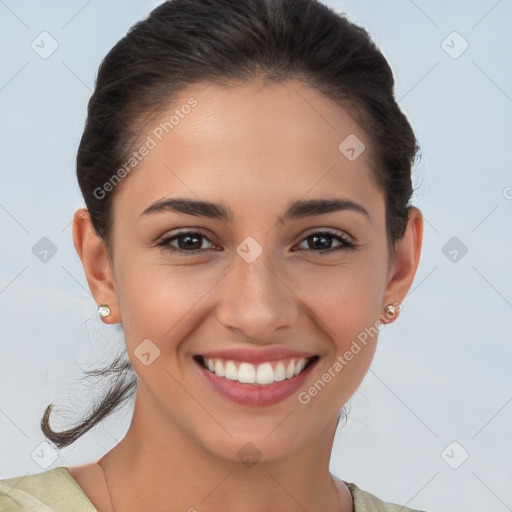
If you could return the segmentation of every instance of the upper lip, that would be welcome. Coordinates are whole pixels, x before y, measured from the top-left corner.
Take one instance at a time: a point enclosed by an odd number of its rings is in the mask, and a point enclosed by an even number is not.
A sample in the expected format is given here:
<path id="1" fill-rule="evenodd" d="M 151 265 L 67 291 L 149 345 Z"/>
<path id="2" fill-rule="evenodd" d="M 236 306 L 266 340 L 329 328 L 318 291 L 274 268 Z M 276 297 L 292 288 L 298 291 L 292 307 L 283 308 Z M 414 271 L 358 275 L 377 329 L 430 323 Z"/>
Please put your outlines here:
<path id="1" fill-rule="evenodd" d="M 283 347 L 267 347 L 262 349 L 235 348 L 205 352 L 200 354 L 199 355 L 212 359 L 221 359 L 244 362 L 255 363 L 253 364 L 263 363 L 269 361 L 274 361 L 295 358 L 299 359 L 304 358 L 310 358 L 316 355 L 312 353 L 288 349 Z"/>

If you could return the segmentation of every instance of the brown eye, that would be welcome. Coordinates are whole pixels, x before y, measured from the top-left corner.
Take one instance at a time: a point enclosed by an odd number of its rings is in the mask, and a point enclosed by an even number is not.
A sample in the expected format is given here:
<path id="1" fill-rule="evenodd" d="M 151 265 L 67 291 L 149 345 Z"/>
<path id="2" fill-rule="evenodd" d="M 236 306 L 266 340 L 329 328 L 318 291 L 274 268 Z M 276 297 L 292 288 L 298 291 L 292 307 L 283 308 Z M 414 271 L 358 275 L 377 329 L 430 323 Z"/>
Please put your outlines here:
<path id="1" fill-rule="evenodd" d="M 197 254 L 205 251 L 201 249 L 202 243 L 202 239 L 204 239 L 211 243 L 208 237 L 199 232 L 183 232 L 164 238 L 158 245 L 171 252 L 185 253 L 188 254 Z M 176 239 L 178 247 L 169 245 Z"/>
<path id="2" fill-rule="evenodd" d="M 311 233 L 303 239 L 302 243 L 306 241 L 308 245 L 307 251 L 319 255 L 326 255 L 337 251 L 354 249 L 358 246 L 344 235 L 332 231 L 324 230 Z M 180 253 L 190 255 L 200 254 L 206 251 L 207 249 L 202 248 L 203 243 L 203 239 L 212 244 L 211 240 L 205 235 L 199 232 L 190 231 L 175 234 L 165 238 L 157 245 L 172 253 Z M 332 240 L 337 240 L 340 244 L 332 249 Z M 170 243 L 177 241 L 177 248 Z"/>
<path id="3" fill-rule="evenodd" d="M 308 241 L 308 251 L 316 254 L 323 255 L 333 253 L 337 251 L 355 249 L 356 245 L 345 236 L 339 233 L 326 230 L 310 233 L 303 241 Z M 332 239 L 336 240 L 342 244 L 331 249 Z"/>

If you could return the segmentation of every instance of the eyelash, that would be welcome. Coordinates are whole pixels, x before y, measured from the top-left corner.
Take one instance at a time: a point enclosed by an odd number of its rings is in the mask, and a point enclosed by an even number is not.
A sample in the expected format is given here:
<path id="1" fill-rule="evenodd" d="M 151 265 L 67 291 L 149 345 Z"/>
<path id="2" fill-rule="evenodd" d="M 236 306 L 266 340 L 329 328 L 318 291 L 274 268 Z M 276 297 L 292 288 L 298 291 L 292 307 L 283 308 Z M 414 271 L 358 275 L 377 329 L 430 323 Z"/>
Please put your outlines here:
<path id="1" fill-rule="evenodd" d="M 353 243 L 345 236 L 327 229 L 310 233 L 305 238 L 300 241 L 302 242 L 313 236 L 326 236 L 334 239 L 342 243 L 343 245 L 335 248 L 327 249 L 323 251 L 318 251 L 311 249 L 306 249 L 307 252 L 323 256 L 342 250 L 353 250 L 357 248 L 357 244 Z M 166 250 L 172 253 L 186 253 L 187 255 L 193 255 L 201 253 L 205 251 L 204 249 L 189 251 L 172 247 L 168 244 L 173 241 L 180 238 L 191 235 L 201 237 L 213 244 L 213 242 L 205 235 L 199 232 L 191 231 L 186 231 L 165 238 L 156 245 L 161 246 Z"/>

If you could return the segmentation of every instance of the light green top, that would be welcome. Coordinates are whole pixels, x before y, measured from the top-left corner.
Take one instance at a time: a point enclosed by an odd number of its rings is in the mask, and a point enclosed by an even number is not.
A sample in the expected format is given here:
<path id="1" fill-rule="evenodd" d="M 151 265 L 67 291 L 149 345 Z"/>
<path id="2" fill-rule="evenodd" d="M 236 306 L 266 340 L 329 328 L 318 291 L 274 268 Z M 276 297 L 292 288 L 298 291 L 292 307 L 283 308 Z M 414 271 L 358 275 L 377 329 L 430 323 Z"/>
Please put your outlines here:
<path id="1" fill-rule="evenodd" d="M 37 474 L 21 476 L 5 479 L 0 479 L 0 512 L 98 512 L 66 467 L 58 467 Z M 383 501 L 371 494 L 358 488 L 354 483 L 345 482 L 352 494 L 354 503 L 354 512 L 423 512 Z"/>

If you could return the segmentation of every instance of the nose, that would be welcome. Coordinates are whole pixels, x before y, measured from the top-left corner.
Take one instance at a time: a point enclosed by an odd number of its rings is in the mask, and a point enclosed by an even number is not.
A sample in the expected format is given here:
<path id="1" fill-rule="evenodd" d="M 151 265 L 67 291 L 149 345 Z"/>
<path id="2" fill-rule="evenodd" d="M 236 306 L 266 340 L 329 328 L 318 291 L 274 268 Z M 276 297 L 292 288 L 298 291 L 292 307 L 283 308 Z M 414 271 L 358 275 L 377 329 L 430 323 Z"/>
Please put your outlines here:
<path id="1" fill-rule="evenodd" d="M 279 271 L 273 268 L 264 251 L 255 261 L 248 263 L 242 258 L 236 256 L 231 270 L 225 278 L 223 288 L 217 309 L 217 318 L 224 327 L 233 331 L 242 338 L 250 338 L 254 340 L 266 340 L 275 338 L 275 332 L 279 329 L 292 328 L 299 317 L 301 306 L 301 302 L 294 292 L 292 283 L 288 273 L 284 270 Z"/>

